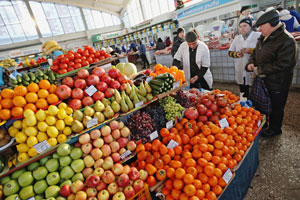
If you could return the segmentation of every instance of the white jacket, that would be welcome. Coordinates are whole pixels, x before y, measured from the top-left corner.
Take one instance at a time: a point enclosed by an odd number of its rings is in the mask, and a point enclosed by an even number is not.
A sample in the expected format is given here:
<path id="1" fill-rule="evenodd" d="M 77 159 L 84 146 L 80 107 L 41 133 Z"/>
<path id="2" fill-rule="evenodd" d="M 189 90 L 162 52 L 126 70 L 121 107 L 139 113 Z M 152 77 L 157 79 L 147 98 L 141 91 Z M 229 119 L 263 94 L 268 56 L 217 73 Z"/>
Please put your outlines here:
<path id="1" fill-rule="evenodd" d="M 198 41 L 197 51 L 196 58 L 196 63 L 200 70 L 201 66 L 206 67 L 208 68 L 208 69 L 204 75 L 204 79 L 205 79 L 209 87 L 212 88 L 213 80 L 212 74 L 209 68 L 210 68 L 210 53 L 208 48 L 206 44 L 200 41 Z M 180 46 L 175 55 L 174 54 L 174 59 L 179 60 L 177 61 L 182 61 L 183 65 L 183 69 L 185 74 L 186 81 L 188 81 L 191 79 L 190 68 L 190 62 L 189 47 L 187 43 L 188 42 L 183 42 Z"/>

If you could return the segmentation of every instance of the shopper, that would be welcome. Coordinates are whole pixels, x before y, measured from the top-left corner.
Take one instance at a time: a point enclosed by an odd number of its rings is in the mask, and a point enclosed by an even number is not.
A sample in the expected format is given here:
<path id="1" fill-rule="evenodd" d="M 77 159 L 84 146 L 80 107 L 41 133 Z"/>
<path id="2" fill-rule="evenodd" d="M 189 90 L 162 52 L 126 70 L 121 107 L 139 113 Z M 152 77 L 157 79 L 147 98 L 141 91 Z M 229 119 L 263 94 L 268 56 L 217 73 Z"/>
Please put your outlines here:
<path id="1" fill-rule="evenodd" d="M 280 13 L 280 21 L 284 23 L 286 27 L 287 31 L 292 32 L 298 31 L 299 33 L 300 29 L 300 26 L 296 18 L 289 13 L 291 12 L 285 9 L 283 9 Z"/>
<path id="2" fill-rule="evenodd" d="M 201 88 L 205 89 L 210 90 L 212 89 L 213 79 L 212 74 L 209 69 L 210 65 L 210 53 L 207 45 L 199 40 L 199 36 L 197 36 L 195 32 L 188 32 L 185 37 L 186 41 L 181 44 L 173 59 L 173 65 L 180 67 L 181 61 L 183 64 L 183 68 L 186 78 L 186 80 L 190 82 L 190 87 Z"/>
<path id="3" fill-rule="evenodd" d="M 143 62 L 143 69 L 147 68 L 146 67 L 146 64 L 148 69 L 149 67 L 149 63 L 146 56 L 146 48 L 144 44 L 143 44 L 141 40 L 139 40 L 140 45 L 139 46 L 139 51 L 141 58 Z"/>
<path id="4" fill-rule="evenodd" d="M 172 51 L 171 52 L 173 58 L 178 49 L 180 45 L 184 42 L 185 32 L 183 28 L 178 28 L 177 33 L 177 37 L 174 38 L 174 43 L 172 47 Z"/>
<path id="5" fill-rule="evenodd" d="M 136 44 L 135 44 L 133 40 L 130 45 L 130 51 L 132 51 L 136 52 L 137 50 Z"/>
<path id="6" fill-rule="evenodd" d="M 257 20 L 256 24 L 262 34 L 257 43 L 255 50 L 251 55 L 248 63 L 246 66 L 246 71 L 253 71 L 255 66 L 257 67 L 257 71 L 260 77 L 265 77 L 263 78 L 270 96 L 272 110 L 269 116 L 269 126 L 267 130 L 263 132 L 262 136 L 267 137 L 271 137 L 282 133 L 282 124 L 284 113 L 284 109 L 288 95 L 293 76 L 293 70 L 297 61 L 297 44 L 294 39 L 285 29 L 283 24 L 279 20 L 279 13 L 274 9 L 265 13 Z"/>
<path id="7" fill-rule="evenodd" d="M 249 85 L 251 85 L 250 74 L 250 72 L 246 72 L 245 67 L 249 59 L 250 55 L 253 51 L 256 45 L 257 41 L 261 34 L 260 32 L 256 32 L 252 31 L 252 21 L 248 18 L 244 18 L 244 19 L 240 21 L 239 30 L 241 34 L 236 36 L 233 41 L 229 49 L 228 54 L 230 57 L 234 58 L 235 66 L 235 79 L 240 88 L 240 96 L 247 97 L 248 97 L 249 93 Z"/>
<path id="8" fill-rule="evenodd" d="M 251 14 L 251 7 L 249 6 L 243 6 L 241 9 L 240 13 L 241 13 L 239 18 L 238 20 L 237 27 L 238 25 L 237 29 L 239 30 L 239 25 L 241 20 L 245 18 L 250 18 L 250 19 L 252 22 L 252 24 L 255 24 L 255 22 L 254 18 Z"/>
<path id="9" fill-rule="evenodd" d="M 161 38 L 158 38 L 156 45 L 156 49 L 154 50 L 161 50 L 165 49 L 165 45 Z"/>
<path id="10" fill-rule="evenodd" d="M 167 37 L 165 41 L 165 47 L 169 47 L 171 44 L 171 42 L 170 37 Z"/>
<path id="11" fill-rule="evenodd" d="M 121 48 L 123 53 L 124 53 L 128 52 L 126 50 L 125 44 L 123 43 Z"/>

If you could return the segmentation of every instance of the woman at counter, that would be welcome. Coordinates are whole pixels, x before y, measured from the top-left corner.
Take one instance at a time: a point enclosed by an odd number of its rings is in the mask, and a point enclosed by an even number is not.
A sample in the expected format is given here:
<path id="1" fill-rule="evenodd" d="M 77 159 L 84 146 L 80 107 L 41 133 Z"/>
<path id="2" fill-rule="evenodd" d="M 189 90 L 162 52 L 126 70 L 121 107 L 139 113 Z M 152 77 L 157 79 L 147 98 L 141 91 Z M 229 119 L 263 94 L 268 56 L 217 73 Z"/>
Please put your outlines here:
<path id="1" fill-rule="evenodd" d="M 154 50 L 161 50 L 165 49 L 165 45 L 161 38 L 158 38 L 156 45 L 156 49 Z"/>

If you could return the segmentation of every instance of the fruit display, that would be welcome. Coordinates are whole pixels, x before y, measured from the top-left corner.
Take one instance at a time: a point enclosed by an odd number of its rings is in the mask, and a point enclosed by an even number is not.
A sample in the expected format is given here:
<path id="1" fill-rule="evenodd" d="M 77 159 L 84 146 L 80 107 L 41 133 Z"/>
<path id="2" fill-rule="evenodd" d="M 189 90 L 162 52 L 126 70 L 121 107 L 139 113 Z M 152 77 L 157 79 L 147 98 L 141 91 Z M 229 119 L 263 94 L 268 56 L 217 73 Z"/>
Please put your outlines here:
<path id="1" fill-rule="evenodd" d="M 53 52 L 57 50 L 61 50 L 62 49 L 61 46 L 55 41 L 52 40 L 48 41 L 44 43 L 43 42 L 42 48 L 43 52 L 47 53 L 46 54 L 46 55 L 50 55 Z"/>
<path id="2" fill-rule="evenodd" d="M 165 112 L 163 108 L 158 104 L 154 104 L 156 103 L 152 104 L 151 104 L 145 108 L 145 112 L 148 113 L 155 123 L 154 125 L 155 129 L 155 130 L 159 130 L 165 127 L 167 122 L 165 118 Z"/>
<path id="3" fill-rule="evenodd" d="M 149 73 L 149 76 L 152 76 L 154 78 L 159 75 L 165 73 L 173 74 L 172 75 L 173 77 L 175 82 L 179 81 L 180 85 L 185 82 L 185 75 L 183 70 L 179 70 L 176 66 L 173 66 L 169 68 L 160 64 L 156 64 L 153 72 Z"/>
<path id="4" fill-rule="evenodd" d="M 127 76 L 128 77 L 129 77 L 136 74 L 137 73 L 137 69 L 135 65 L 132 63 L 118 63 L 116 66 L 117 69 L 119 69 L 120 73 Z"/>
<path id="5" fill-rule="evenodd" d="M 177 92 L 175 96 L 177 102 L 181 105 L 186 108 L 191 107 L 193 107 L 197 105 L 200 100 L 201 93 L 198 89 L 194 89 L 194 88 L 189 90 L 187 89 L 182 89 Z"/>
<path id="6" fill-rule="evenodd" d="M 152 92 L 155 96 L 156 95 L 170 91 L 173 87 L 174 79 L 172 75 L 168 73 L 165 73 L 155 76 L 155 78 L 149 82 L 150 87 L 151 85 Z"/>
<path id="7" fill-rule="evenodd" d="M 53 105 L 50 105 L 47 111 L 40 109 L 35 114 L 32 110 L 28 109 L 24 111 L 24 120 L 16 120 L 11 127 L 9 127 L 8 131 L 11 137 L 15 137 L 17 143 L 16 148 L 19 153 L 17 160 L 21 163 L 27 161 L 31 157 L 35 157 L 38 153 L 34 146 L 35 145 L 45 140 L 52 147 L 62 143 L 66 142 L 67 138 L 72 132 L 71 126 L 73 122 L 73 117 L 69 115 L 73 114 L 73 110 L 64 103 L 60 103 L 58 107 Z"/>
<path id="8" fill-rule="evenodd" d="M 59 97 L 59 95 L 55 94 L 57 85 L 51 85 L 48 80 L 42 80 L 38 83 L 31 83 L 26 87 L 22 85 L 17 86 L 13 89 L 6 88 L 1 91 L 1 95 L 0 120 L 8 120 L 12 118 L 18 118 L 23 117 L 23 113 L 26 109 L 30 109 L 35 112 L 38 109 L 47 109 L 48 105 L 54 105 L 58 103 L 62 98 Z"/>
<path id="9" fill-rule="evenodd" d="M 4 145 L 8 144 L 11 139 L 11 137 L 6 130 L 7 129 L 1 128 L 0 129 L 0 147 L 4 146 Z M 1 165 L 0 168 L 1 170 Z"/>
<path id="10" fill-rule="evenodd" d="M 217 95 L 222 96 L 226 99 L 229 104 L 232 104 L 238 102 L 240 99 L 240 97 L 227 90 L 223 91 L 216 89 L 217 90 L 213 90 L 213 93 Z"/>
<path id="11" fill-rule="evenodd" d="M 84 49 L 79 48 L 74 54 L 73 50 L 69 50 L 66 54 L 62 55 L 59 55 L 53 62 L 52 66 L 50 67 L 52 71 L 59 74 L 63 74 L 89 65 L 111 57 L 111 55 L 105 52 L 107 51 L 103 50 L 98 51 L 89 46 L 84 46 Z"/>
<path id="12" fill-rule="evenodd" d="M 0 66 L 2 66 L 4 68 L 8 68 L 17 66 L 17 64 L 15 60 L 10 58 L 6 58 L 0 61 Z"/>
<path id="13" fill-rule="evenodd" d="M 7 200 L 18 198 L 24 200 L 34 197 L 36 199 L 45 199 L 54 198 L 58 199 L 61 192 L 65 185 L 70 186 L 72 191 L 76 190 L 80 187 L 80 183 L 85 180 L 84 179 L 82 172 L 85 167 L 85 164 L 82 158 L 83 153 L 80 148 L 76 147 L 72 147 L 68 144 L 61 144 L 58 148 L 56 153 L 50 156 L 45 157 L 36 162 L 32 163 L 26 167 L 16 171 L 9 176 L 3 177 L 1 180 L 1 184 L 3 184 L 3 193 Z"/>
<path id="14" fill-rule="evenodd" d="M 165 112 L 165 118 L 167 121 L 174 120 L 177 118 L 181 118 L 182 116 L 182 112 L 186 109 L 183 107 L 178 103 L 176 103 L 176 99 L 174 97 L 168 96 L 166 97 L 160 101 L 160 103 L 163 108 Z"/>

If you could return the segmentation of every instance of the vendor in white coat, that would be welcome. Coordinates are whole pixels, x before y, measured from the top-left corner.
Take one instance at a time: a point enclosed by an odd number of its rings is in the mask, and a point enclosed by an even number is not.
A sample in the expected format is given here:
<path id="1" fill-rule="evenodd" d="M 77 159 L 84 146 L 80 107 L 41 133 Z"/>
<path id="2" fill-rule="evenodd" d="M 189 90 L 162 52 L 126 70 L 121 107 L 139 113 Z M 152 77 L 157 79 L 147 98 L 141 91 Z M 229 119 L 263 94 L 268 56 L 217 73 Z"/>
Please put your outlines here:
<path id="1" fill-rule="evenodd" d="M 252 20 L 248 18 L 246 18 L 241 20 L 239 26 L 240 32 L 241 34 L 236 36 L 231 45 L 229 49 L 228 55 L 234 58 L 235 64 L 235 79 L 237 83 L 240 87 L 240 96 L 247 97 L 248 97 L 249 93 L 249 86 L 252 85 L 251 77 L 249 72 L 246 72 L 245 67 L 251 54 L 256 46 L 257 41 L 261 34 L 260 32 L 255 32 L 251 30 L 252 26 Z"/>
<path id="2" fill-rule="evenodd" d="M 197 36 L 195 32 L 188 32 L 185 37 L 186 41 L 181 44 L 174 56 L 173 65 L 174 65 L 180 68 L 180 62 L 184 63 L 183 64 L 183 69 L 185 74 L 186 80 L 190 82 L 190 87 L 199 88 L 210 90 L 212 89 L 213 79 L 212 74 L 209 69 L 210 65 L 210 53 L 207 45 L 199 40 L 199 36 Z"/>

